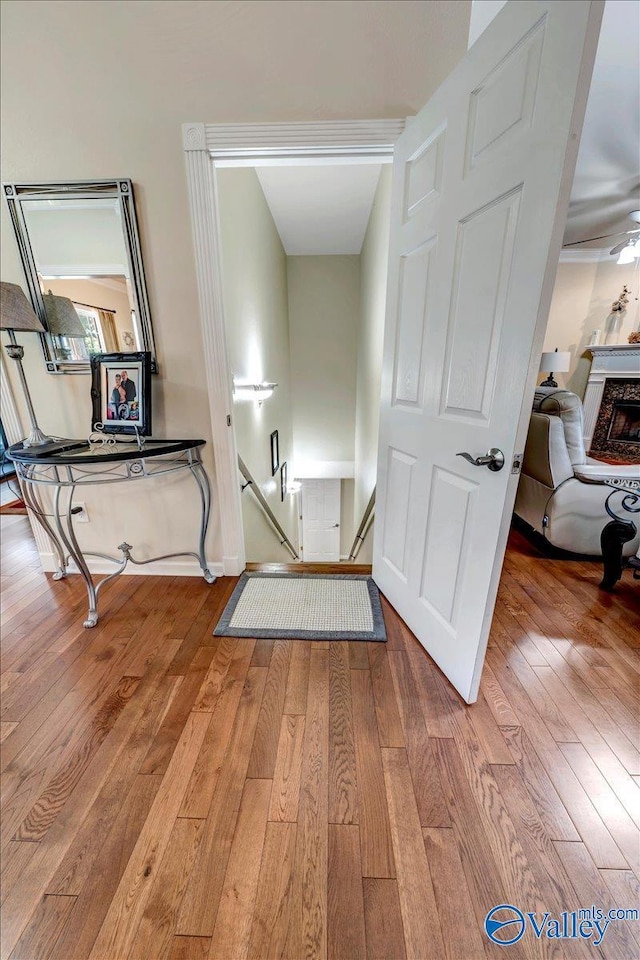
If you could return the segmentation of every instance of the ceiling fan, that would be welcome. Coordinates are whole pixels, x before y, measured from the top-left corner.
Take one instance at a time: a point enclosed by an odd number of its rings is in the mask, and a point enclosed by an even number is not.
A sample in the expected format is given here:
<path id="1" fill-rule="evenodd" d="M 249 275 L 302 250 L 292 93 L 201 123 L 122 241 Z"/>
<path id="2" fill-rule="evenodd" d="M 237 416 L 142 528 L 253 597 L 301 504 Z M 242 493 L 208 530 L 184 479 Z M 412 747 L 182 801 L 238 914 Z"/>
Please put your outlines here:
<path id="1" fill-rule="evenodd" d="M 612 256 L 619 254 L 621 255 L 617 263 L 631 263 L 636 258 L 640 257 L 640 240 L 633 239 L 633 235 L 640 233 L 640 227 L 627 231 L 621 232 L 589 238 L 581 241 L 577 241 L 564 245 L 567 247 L 578 245 L 602 239 L 607 239 L 623 235 L 627 238 L 614 246 L 609 252 Z M 631 220 L 640 224 L 640 210 L 633 210 L 628 215 Z M 629 252 L 624 253 L 625 250 Z"/>

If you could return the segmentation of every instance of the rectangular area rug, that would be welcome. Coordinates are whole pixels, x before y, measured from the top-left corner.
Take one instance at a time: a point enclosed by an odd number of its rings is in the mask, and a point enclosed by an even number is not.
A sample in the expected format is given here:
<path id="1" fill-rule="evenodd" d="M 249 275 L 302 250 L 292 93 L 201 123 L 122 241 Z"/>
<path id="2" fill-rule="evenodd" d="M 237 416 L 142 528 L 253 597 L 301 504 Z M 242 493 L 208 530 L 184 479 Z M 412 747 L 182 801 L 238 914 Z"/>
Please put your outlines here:
<path id="1" fill-rule="evenodd" d="M 387 641 L 378 588 L 370 577 L 359 575 L 286 574 L 263 572 L 249 572 L 242 575 L 214 631 L 217 636 L 284 639 Z"/>

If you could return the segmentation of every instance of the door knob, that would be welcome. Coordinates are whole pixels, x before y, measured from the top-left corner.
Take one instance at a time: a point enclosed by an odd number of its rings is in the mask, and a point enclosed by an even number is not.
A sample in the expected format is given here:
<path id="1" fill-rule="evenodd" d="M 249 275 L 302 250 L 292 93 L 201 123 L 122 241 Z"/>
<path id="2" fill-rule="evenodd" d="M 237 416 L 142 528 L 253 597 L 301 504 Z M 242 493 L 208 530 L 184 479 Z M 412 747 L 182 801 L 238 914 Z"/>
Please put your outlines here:
<path id="1" fill-rule="evenodd" d="M 340 524 L 338 523 L 336 523 L 332 526 L 335 528 L 339 528 Z"/>
<path id="2" fill-rule="evenodd" d="M 495 472 L 499 471 L 503 468 L 505 460 L 504 455 L 500 449 L 496 448 L 491 448 L 485 456 L 474 458 L 467 452 L 460 452 L 455 455 L 460 456 L 475 466 L 487 466 L 490 470 Z"/>

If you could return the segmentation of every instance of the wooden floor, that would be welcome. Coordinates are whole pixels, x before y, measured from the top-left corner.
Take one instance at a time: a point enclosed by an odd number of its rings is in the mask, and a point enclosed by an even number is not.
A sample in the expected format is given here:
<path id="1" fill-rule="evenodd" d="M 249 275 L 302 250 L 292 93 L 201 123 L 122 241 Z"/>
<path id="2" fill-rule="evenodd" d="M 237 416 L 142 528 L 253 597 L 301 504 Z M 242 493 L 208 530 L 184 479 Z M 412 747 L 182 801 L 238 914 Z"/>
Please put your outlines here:
<path id="1" fill-rule="evenodd" d="M 42 574 L 24 518 L 3 518 L 3 688 L 2 957 L 12 960 L 106 960 L 178 958 L 443 958 L 602 957 L 627 959 L 640 956 L 638 925 L 612 923 L 600 948 L 579 942 L 537 940 L 529 933 L 509 950 L 490 944 L 482 924 L 490 907 L 505 902 L 536 912 L 637 906 L 640 873 L 638 711 L 640 603 L 629 573 L 613 597 L 598 591 L 599 565 L 542 559 L 522 538 L 512 535 L 479 700 L 465 708 L 394 612 L 385 604 L 389 643 L 220 640 L 211 631 L 235 582 L 122 576 L 101 595 L 103 617 L 95 630 L 82 629 L 85 593 L 77 577 L 56 584 Z"/>

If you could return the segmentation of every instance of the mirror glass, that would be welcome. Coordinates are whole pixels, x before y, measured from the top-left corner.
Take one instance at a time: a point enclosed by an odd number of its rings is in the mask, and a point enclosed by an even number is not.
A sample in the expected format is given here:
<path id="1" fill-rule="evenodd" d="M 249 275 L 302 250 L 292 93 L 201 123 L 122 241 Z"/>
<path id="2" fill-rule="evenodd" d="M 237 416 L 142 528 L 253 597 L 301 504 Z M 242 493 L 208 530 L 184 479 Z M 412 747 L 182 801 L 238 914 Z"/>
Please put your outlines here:
<path id="1" fill-rule="evenodd" d="M 152 352 L 152 366 L 155 371 L 155 353 L 136 224 L 133 191 L 130 181 L 111 181 L 92 184 L 4 185 L 29 282 L 31 297 L 48 333 L 43 339 L 47 367 L 52 372 L 89 372 L 90 353 L 144 351 Z"/>

